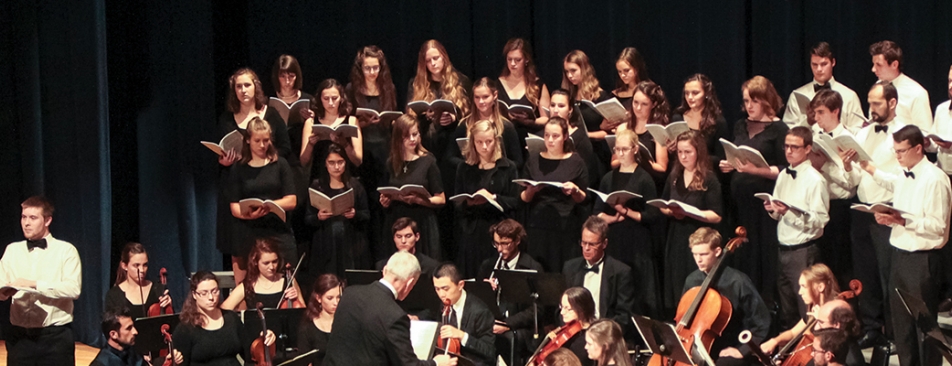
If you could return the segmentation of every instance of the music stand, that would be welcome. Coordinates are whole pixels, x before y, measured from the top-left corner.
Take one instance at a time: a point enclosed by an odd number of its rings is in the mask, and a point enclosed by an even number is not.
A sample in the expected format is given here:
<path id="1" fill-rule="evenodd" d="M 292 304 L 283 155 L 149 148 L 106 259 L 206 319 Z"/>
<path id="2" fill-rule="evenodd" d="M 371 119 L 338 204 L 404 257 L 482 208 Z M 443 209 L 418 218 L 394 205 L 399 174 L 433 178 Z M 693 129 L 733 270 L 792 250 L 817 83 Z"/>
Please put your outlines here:
<path id="1" fill-rule="evenodd" d="M 496 299 L 496 294 L 491 285 L 485 281 L 475 280 L 467 280 L 465 283 L 464 288 L 468 294 L 475 296 L 485 304 L 493 315 L 495 319 L 502 319 L 504 318 L 498 305 Z"/>
<path id="2" fill-rule="evenodd" d="M 688 352 L 680 341 L 677 333 L 673 324 L 653 320 L 644 316 L 636 315 L 632 317 L 638 331 L 654 354 L 660 355 L 690 365 L 695 365 Z"/>
<path id="3" fill-rule="evenodd" d="M 277 351 L 281 354 L 283 358 L 287 358 L 288 351 L 292 351 L 297 344 L 297 330 L 306 310 L 305 308 L 299 308 L 295 309 L 264 309 L 263 312 L 269 329 L 275 334 L 276 342 L 284 340 L 283 344 L 277 343 L 278 348 Z M 256 309 L 252 309 L 243 311 L 244 330 L 249 337 L 254 338 L 258 337 L 262 331 L 261 326 L 261 322 L 257 320 Z"/>
<path id="4" fill-rule="evenodd" d="M 443 306 L 442 302 L 436 293 L 433 283 L 433 278 L 427 274 L 421 274 L 417 282 L 403 301 L 398 302 L 402 309 L 410 314 L 418 314 L 422 312 L 428 311 L 434 314 L 440 314 Z"/>
<path id="5" fill-rule="evenodd" d="M 179 314 L 170 314 L 158 316 L 138 318 L 134 320 L 134 326 L 138 332 L 133 348 L 142 355 L 152 354 L 153 359 L 158 359 L 159 351 L 166 349 L 166 345 L 161 330 L 163 325 L 169 325 L 168 333 L 172 334 L 179 323 Z"/>
<path id="6" fill-rule="evenodd" d="M 539 339 L 538 306 L 557 306 L 561 304 L 561 299 L 566 287 L 565 279 L 562 274 L 552 273 L 540 273 L 528 270 L 496 270 L 496 276 L 499 280 L 500 294 L 500 301 L 518 304 L 532 303 L 534 316 L 534 339 Z"/>
<path id="7" fill-rule="evenodd" d="M 916 324 L 921 334 L 920 336 L 923 343 L 929 343 L 936 347 L 945 359 L 952 363 L 952 347 L 950 347 L 950 340 L 940 329 L 936 318 L 929 310 L 925 302 L 902 289 L 896 288 L 897 293 L 906 310 L 912 317 L 916 319 Z"/>
<path id="8" fill-rule="evenodd" d="M 312 364 L 316 364 L 318 361 L 318 356 L 322 351 L 315 349 L 308 352 L 299 355 L 293 358 L 283 362 L 276 366 L 306 366 Z"/>
<path id="9" fill-rule="evenodd" d="M 370 284 L 379 280 L 382 278 L 382 272 L 373 270 L 363 270 L 347 269 L 344 276 L 348 286 L 359 285 L 365 285 Z"/>

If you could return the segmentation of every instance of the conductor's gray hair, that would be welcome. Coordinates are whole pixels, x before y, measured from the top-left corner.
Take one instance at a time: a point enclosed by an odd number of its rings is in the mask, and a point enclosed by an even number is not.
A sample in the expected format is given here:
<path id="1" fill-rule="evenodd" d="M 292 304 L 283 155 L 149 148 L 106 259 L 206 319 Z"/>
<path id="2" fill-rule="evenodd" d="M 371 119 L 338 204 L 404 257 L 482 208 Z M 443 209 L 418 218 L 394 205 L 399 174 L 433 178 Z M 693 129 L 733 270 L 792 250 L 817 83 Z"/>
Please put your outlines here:
<path id="1" fill-rule="evenodd" d="M 400 251 L 393 254 L 388 260 L 384 270 L 384 275 L 389 274 L 399 280 L 406 280 L 410 278 L 418 277 L 421 272 L 421 268 L 419 262 L 415 256 L 405 251 Z"/>

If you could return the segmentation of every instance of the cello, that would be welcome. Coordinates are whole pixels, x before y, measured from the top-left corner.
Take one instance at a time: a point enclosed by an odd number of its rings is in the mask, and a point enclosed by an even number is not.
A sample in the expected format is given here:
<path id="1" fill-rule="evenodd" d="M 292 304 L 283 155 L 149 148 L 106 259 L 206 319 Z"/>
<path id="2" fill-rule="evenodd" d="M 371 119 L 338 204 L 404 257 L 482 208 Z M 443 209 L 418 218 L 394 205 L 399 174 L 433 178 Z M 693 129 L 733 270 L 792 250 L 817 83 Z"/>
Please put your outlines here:
<path id="1" fill-rule="evenodd" d="M 256 366 L 272 366 L 273 364 L 272 359 L 276 353 L 276 343 L 273 343 L 269 346 L 264 345 L 268 330 L 263 309 L 263 304 L 258 301 L 256 308 L 257 312 L 262 328 L 262 334 L 253 341 L 251 348 L 252 360 Z"/>
<path id="2" fill-rule="evenodd" d="M 781 366 L 804 366 L 814 359 L 812 354 L 814 338 L 812 331 L 817 321 L 816 317 L 811 317 L 804 330 L 798 334 L 788 342 L 771 358 L 771 363 L 776 364 L 782 360 Z M 850 289 L 839 293 L 835 298 L 845 300 L 851 299 L 859 295 L 862 291 L 862 283 L 856 279 L 852 279 L 849 284 Z"/>
<path id="3" fill-rule="evenodd" d="M 461 346 L 460 340 L 455 338 L 438 338 L 437 348 L 444 349 L 444 354 L 452 353 L 457 355 L 460 354 Z M 444 299 L 444 308 L 442 316 L 442 321 L 444 325 L 450 324 L 450 316 L 452 308 L 450 303 L 450 299 Z"/>
<path id="4" fill-rule="evenodd" d="M 716 337 L 720 336 L 730 320 L 733 310 L 730 301 L 711 287 L 727 254 L 732 252 L 743 243 L 747 241 L 747 233 L 745 227 L 737 227 L 735 231 L 736 237 L 727 242 L 721 255 L 709 271 L 701 286 L 692 288 L 683 294 L 679 302 L 675 319 L 677 322 L 676 331 L 684 348 L 690 350 L 697 336 L 706 349 L 710 349 Z M 647 365 L 652 366 L 668 365 L 689 366 L 658 354 L 654 354 Z"/>
<path id="5" fill-rule="evenodd" d="M 151 305 L 148 310 L 147 315 L 149 317 L 157 316 L 165 314 L 174 314 L 174 311 L 170 303 L 167 307 L 162 307 L 157 303 Z M 165 287 L 167 292 L 167 269 L 163 267 L 159 270 L 161 284 Z M 160 296 L 164 296 L 164 294 Z"/>

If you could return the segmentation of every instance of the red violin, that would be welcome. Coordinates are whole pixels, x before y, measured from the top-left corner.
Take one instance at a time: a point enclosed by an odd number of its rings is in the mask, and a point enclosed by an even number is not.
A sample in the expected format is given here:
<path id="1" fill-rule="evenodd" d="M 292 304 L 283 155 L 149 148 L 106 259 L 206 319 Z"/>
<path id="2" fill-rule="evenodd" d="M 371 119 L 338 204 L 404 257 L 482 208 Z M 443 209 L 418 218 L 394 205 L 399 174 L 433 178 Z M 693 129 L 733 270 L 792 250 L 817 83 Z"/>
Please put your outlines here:
<path id="1" fill-rule="evenodd" d="M 253 342 L 251 348 L 252 360 L 256 366 L 272 366 L 273 364 L 272 360 L 276 352 L 276 344 L 272 343 L 269 347 L 265 345 L 265 339 L 268 331 L 263 310 L 263 304 L 259 302 L 256 307 L 258 316 L 262 326 L 263 331 L 261 336 L 257 337 Z"/>
<path id="2" fill-rule="evenodd" d="M 286 309 L 305 308 L 306 304 L 301 300 L 300 294 L 293 300 L 286 298 L 278 305 L 278 309 Z M 293 277 L 294 278 L 290 263 L 287 263 L 285 267 L 285 278 L 287 282 L 286 286 L 285 291 L 290 288 L 294 285 Z"/>
<path id="3" fill-rule="evenodd" d="M 444 354 L 451 353 L 456 354 L 460 354 L 461 345 L 460 340 L 455 338 L 439 338 L 437 345 L 439 349 L 444 349 Z M 444 325 L 450 323 L 450 316 L 452 308 L 449 298 L 444 301 L 444 309 L 442 319 Z"/>
<path id="4" fill-rule="evenodd" d="M 148 310 L 147 316 L 151 317 L 166 314 L 174 314 L 174 311 L 170 303 L 167 307 L 162 307 L 157 303 L 151 305 Z M 160 281 L 163 287 L 167 286 L 167 271 L 164 267 L 159 270 L 160 277 Z"/>
<path id="5" fill-rule="evenodd" d="M 546 337 L 541 344 L 527 362 L 527 366 L 541 365 L 543 360 L 551 353 L 565 345 L 570 339 L 583 330 L 581 322 L 577 320 L 573 320 L 552 332 L 556 335 L 553 337 Z"/>

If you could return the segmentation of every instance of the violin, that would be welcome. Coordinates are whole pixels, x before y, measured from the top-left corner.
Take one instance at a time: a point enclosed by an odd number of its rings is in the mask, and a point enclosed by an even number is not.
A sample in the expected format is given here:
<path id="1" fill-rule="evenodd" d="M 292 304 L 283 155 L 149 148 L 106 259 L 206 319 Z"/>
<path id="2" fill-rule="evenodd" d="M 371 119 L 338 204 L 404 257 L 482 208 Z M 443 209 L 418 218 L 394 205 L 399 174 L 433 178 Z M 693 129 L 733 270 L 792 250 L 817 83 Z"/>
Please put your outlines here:
<path id="1" fill-rule="evenodd" d="M 272 343 L 269 347 L 265 345 L 265 340 L 268 330 L 263 309 L 263 303 L 258 302 L 256 306 L 257 313 L 262 327 L 262 335 L 256 338 L 253 342 L 251 347 L 252 359 L 256 366 L 273 366 L 272 360 L 276 352 L 276 344 Z"/>
<path id="2" fill-rule="evenodd" d="M 158 303 L 151 305 L 148 310 L 147 316 L 151 317 L 166 314 L 175 314 L 171 304 L 165 307 L 161 307 Z M 163 286 L 167 286 L 167 271 L 164 267 L 159 270 L 160 277 L 160 281 Z"/>
<path id="3" fill-rule="evenodd" d="M 573 320 L 552 332 L 556 335 L 553 337 L 546 337 L 527 362 L 527 366 L 532 366 L 541 365 L 543 360 L 551 353 L 565 345 L 570 339 L 583 330 L 581 322 L 577 320 Z"/>
<path id="4" fill-rule="evenodd" d="M 815 317 L 811 317 L 805 329 L 798 334 L 775 354 L 771 359 L 772 363 L 776 364 L 782 360 L 781 366 L 804 366 L 813 360 L 812 349 L 814 338 L 812 331 L 817 321 Z M 844 291 L 836 295 L 836 298 L 843 300 L 851 299 L 859 295 L 862 291 L 862 282 L 856 279 L 852 279 L 849 284 L 850 290 Z"/>
<path id="5" fill-rule="evenodd" d="M 461 344 L 460 340 L 455 338 L 440 338 L 439 337 L 437 347 L 444 350 L 444 354 L 448 354 L 451 353 L 456 354 L 460 354 Z M 442 317 L 443 324 L 450 324 L 450 316 L 452 308 L 449 298 L 444 301 L 444 308 L 443 312 Z"/>
<path id="6" fill-rule="evenodd" d="M 173 354 L 173 348 L 174 350 L 171 334 L 169 333 L 170 327 L 168 324 L 163 324 L 160 330 L 163 337 L 163 340 L 166 345 L 166 349 L 160 350 L 160 358 L 164 360 L 161 366 L 173 366 L 174 362 L 172 358 L 167 356 Z"/>
<path id="7" fill-rule="evenodd" d="M 277 308 L 280 309 L 289 309 L 302 308 L 306 307 L 306 306 L 301 299 L 300 293 L 297 298 L 293 300 L 286 298 L 283 299 Z M 285 291 L 293 286 L 294 280 L 293 282 L 294 274 L 292 271 L 290 263 L 287 263 L 285 267 L 285 278 L 287 282 L 285 289 Z"/>
<path id="8" fill-rule="evenodd" d="M 708 273 L 701 286 L 689 289 L 681 298 L 678 305 L 675 319 L 677 323 L 676 330 L 680 340 L 685 349 L 691 349 L 697 336 L 706 349 L 710 349 L 716 337 L 720 336 L 730 320 L 732 313 L 732 306 L 729 300 L 711 287 L 727 254 L 731 253 L 743 243 L 747 241 L 747 230 L 743 227 L 737 227 L 735 231 L 736 237 L 728 241 L 724 248 L 724 252 L 716 261 Z M 647 365 L 652 366 L 668 365 L 689 366 L 659 354 L 653 354 Z"/>

